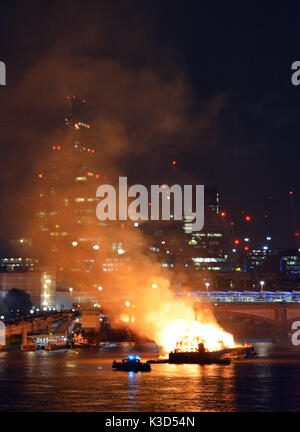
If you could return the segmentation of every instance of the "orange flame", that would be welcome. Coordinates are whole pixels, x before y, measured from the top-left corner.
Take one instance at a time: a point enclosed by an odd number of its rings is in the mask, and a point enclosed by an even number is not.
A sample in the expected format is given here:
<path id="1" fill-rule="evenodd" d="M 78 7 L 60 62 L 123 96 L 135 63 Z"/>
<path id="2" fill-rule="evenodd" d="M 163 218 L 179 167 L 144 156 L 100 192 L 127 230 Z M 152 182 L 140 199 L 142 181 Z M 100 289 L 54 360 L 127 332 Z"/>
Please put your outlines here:
<path id="1" fill-rule="evenodd" d="M 197 352 L 199 343 L 203 343 L 205 347 L 208 351 L 214 351 L 226 348 L 232 348 L 236 346 L 232 335 L 224 330 L 215 322 L 201 323 L 198 321 L 186 322 L 188 321 L 179 319 L 170 322 L 164 326 L 161 333 L 160 344 L 166 351 L 173 351 L 182 352 L 186 351 L 193 352 Z"/>

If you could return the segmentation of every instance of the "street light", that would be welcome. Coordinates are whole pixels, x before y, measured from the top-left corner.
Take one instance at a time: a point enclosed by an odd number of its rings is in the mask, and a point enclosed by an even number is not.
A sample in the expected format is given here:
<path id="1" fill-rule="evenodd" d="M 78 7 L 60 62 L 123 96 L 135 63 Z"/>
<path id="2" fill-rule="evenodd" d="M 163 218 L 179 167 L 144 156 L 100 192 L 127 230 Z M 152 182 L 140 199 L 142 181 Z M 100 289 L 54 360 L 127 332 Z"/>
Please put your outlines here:
<path id="1" fill-rule="evenodd" d="M 261 290 L 262 291 L 263 291 L 265 283 L 266 282 L 262 280 L 261 282 L 260 280 Z"/>
<path id="2" fill-rule="evenodd" d="M 206 289 L 207 293 L 208 291 L 210 284 L 209 282 L 205 282 Z"/>

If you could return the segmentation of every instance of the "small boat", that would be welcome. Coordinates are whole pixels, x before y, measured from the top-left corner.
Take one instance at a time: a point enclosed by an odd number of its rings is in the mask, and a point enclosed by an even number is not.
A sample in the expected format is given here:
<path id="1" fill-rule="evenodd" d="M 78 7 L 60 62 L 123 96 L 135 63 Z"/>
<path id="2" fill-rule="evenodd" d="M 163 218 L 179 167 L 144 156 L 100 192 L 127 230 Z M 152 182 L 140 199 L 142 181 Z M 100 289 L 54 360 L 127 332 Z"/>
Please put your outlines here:
<path id="1" fill-rule="evenodd" d="M 112 368 L 118 371 L 133 372 L 149 372 L 151 371 L 151 367 L 149 363 L 143 363 L 140 361 L 140 357 L 136 356 L 128 356 L 127 359 L 123 359 L 122 362 L 118 362 L 114 361 L 112 365 Z"/>
<path id="2" fill-rule="evenodd" d="M 45 350 L 48 351 L 58 350 L 63 349 L 69 348 L 69 344 L 66 337 L 62 338 L 54 338 L 53 336 L 45 346 Z"/>
<path id="3" fill-rule="evenodd" d="M 79 335 L 75 335 L 73 339 L 73 347 L 80 348 L 88 348 L 92 345 L 87 338 L 84 338 L 80 333 Z"/>

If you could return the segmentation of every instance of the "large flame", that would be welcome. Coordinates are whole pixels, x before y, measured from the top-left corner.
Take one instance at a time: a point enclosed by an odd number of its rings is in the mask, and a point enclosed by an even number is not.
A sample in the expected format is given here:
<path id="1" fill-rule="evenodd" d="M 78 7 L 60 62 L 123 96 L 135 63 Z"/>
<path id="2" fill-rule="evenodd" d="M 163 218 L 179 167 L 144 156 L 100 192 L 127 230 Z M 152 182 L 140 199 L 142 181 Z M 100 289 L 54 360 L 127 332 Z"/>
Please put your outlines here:
<path id="1" fill-rule="evenodd" d="M 124 303 L 123 312 L 119 314 L 117 323 L 122 323 L 130 327 L 133 331 L 154 341 L 162 350 L 165 354 L 171 351 L 185 351 L 194 352 L 198 350 L 200 343 L 203 343 L 206 350 L 213 351 L 237 347 L 231 334 L 222 329 L 217 322 L 208 303 L 195 302 L 187 289 L 186 295 L 176 296 L 174 292 L 169 288 L 169 281 L 162 277 L 160 278 L 150 278 L 143 285 L 143 291 L 136 291 L 134 296 L 129 300 Z"/>
<path id="2" fill-rule="evenodd" d="M 232 348 L 236 346 L 232 335 L 224 331 L 219 325 L 214 322 L 202 323 L 198 321 L 188 322 L 179 319 L 172 321 L 164 326 L 162 329 L 161 340 L 161 344 L 166 351 L 187 352 L 197 352 L 200 343 L 203 343 L 205 348 L 209 351 L 221 350 L 225 348 Z"/>
<path id="3" fill-rule="evenodd" d="M 197 321 L 195 318 L 195 310 L 193 304 L 185 299 L 173 300 L 161 307 L 147 317 L 151 323 L 152 330 L 154 330 L 154 339 L 162 348 L 166 352 L 175 351 L 188 351 L 190 352 L 197 351 L 200 343 L 203 343 L 206 350 L 211 351 L 221 350 L 225 348 L 232 348 L 238 346 L 235 343 L 232 335 L 221 328 L 210 309 L 209 306 L 198 304 Z"/>

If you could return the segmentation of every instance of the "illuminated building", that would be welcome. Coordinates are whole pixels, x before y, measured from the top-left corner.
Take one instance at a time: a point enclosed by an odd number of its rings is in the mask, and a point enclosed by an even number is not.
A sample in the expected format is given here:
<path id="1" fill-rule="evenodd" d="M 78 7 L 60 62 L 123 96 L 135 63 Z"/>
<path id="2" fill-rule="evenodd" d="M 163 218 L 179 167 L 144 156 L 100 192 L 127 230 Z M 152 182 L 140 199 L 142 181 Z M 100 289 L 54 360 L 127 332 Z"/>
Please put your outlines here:
<path id="1" fill-rule="evenodd" d="M 70 276 L 70 272 L 84 271 L 93 257 L 93 245 L 99 243 L 99 237 L 96 232 L 92 237 L 90 234 L 97 223 L 95 215 L 95 207 L 98 200 L 94 195 L 98 184 L 101 180 L 101 175 L 95 168 L 94 156 L 96 149 L 91 144 L 90 130 L 92 127 L 89 121 L 85 118 L 87 101 L 86 99 L 72 95 L 66 97 L 66 104 L 65 125 L 61 133 L 61 141 L 49 143 L 47 160 L 41 168 L 40 172 L 36 177 L 36 190 L 39 201 L 37 214 L 38 230 L 35 235 L 35 244 L 42 262 L 56 266 L 58 273 L 58 282 L 63 285 L 68 283 Z"/>
<path id="2" fill-rule="evenodd" d="M 279 259 L 280 273 L 281 273 L 292 279 L 300 279 L 300 250 L 298 249 L 292 249 L 294 250 L 290 250 L 280 251 L 278 254 Z"/>
<path id="3" fill-rule="evenodd" d="M 38 260 L 32 258 L 26 257 L 17 257 L 19 258 L 13 257 L 6 257 L 4 258 L 0 258 L 0 271 L 37 271 L 38 267 Z"/>
<path id="4" fill-rule="evenodd" d="M 88 100 L 74 95 L 66 96 L 66 109 L 64 123 L 56 141 L 48 144 L 46 160 L 41 165 L 35 176 L 36 185 L 35 190 L 39 203 L 36 215 L 38 228 L 34 236 L 34 248 L 42 264 L 55 266 L 57 270 L 57 285 L 59 292 L 71 285 L 74 289 L 74 296 L 79 296 L 84 292 L 93 291 L 95 282 L 101 283 L 101 277 L 109 272 L 119 271 L 126 263 L 126 247 L 118 236 L 129 224 L 133 226 L 133 221 L 110 221 L 109 225 L 104 221 L 99 221 L 96 216 L 96 208 L 98 200 L 96 192 L 98 186 L 109 181 L 105 173 L 97 164 L 96 156 L 99 149 L 96 144 L 101 134 L 98 130 L 95 134 L 93 125 L 89 118 L 88 109 Z M 113 236 L 103 235 L 103 230 L 112 230 Z M 104 238 L 108 239 L 103 247 Z"/>
<path id="5" fill-rule="evenodd" d="M 231 267 L 228 260 L 227 252 L 225 246 L 225 231 L 223 226 L 222 219 L 226 213 L 221 214 L 220 209 L 220 197 L 217 188 L 213 187 L 205 187 L 205 211 L 204 228 L 198 232 L 192 232 L 191 226 L 191 222 L 189 218 L 185 218 L 183 222 L 183 228 L 185 235 L 185 246 L 183 250 L 183 254 L 185 259 L 185 267 L 197 270 L 220 271 L 230 271 Z"/>
<path id="6" fill-rule="evenodd" d="M 56 282 L 56 272 L 54 267 L 40 267 L 39 271 L 25 272 L 19 272 L 13 271 L 0 273 L 0 291 L 2 299 L 6 294 L 7 292 L 13 289 L 17 289 L 22 290 L 29 294 L 32 302 L 36 307 L 46 309 L 51 309 L 55 308 Z"/>
<path id="7" fill-rule="evenodd" d="M 247 253 L 247 254 L 244 259 L 244 263 L 243 270 L 249 272 L 258 272 L 262 271 L 267 260 L 272 254 L 270 250 L 268 249 L 256 249 Z"/>

